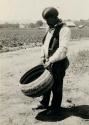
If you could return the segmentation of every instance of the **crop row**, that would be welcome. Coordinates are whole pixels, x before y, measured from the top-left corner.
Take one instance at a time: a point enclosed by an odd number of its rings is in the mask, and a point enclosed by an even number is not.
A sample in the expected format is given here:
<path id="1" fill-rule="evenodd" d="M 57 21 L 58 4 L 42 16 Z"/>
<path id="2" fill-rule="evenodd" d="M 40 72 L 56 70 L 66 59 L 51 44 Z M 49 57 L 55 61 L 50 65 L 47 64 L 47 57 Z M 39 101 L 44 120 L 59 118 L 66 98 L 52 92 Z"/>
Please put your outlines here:
<path id="1" fill-rule="evenodd" d="M 3 50 L 4 52 L 5 48 L 9 48 L 12 47 L 10 48 L 16 47 L 27 46 L 31 47 L 29 46 L 33 47 L 34 46 L 38 46 L 42 45 L 42 40 L 45 34 L 45 29 L 41 29 L 36 28 L 32 29 L 0 29 L 0 50 Z M 76 28 L 72 28 L 71 30 L 72 34 L 71 32 L 71 37 L 72 41 L 74 39 L 89 38 L 89 27 L 87 27 L 80 29 Z"/>

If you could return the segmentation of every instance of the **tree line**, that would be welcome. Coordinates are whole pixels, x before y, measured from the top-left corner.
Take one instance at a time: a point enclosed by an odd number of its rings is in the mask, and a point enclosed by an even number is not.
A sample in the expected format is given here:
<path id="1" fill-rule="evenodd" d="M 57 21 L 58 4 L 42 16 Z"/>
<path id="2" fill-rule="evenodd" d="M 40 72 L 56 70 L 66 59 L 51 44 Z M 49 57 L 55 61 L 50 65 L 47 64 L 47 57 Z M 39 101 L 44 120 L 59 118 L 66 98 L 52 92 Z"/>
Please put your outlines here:
<path id="1" fill-rule="evenodd" d="M 32 23 L 24 24 L 17 23 L 15 24 L 11 23 L 13 24 L 9 23 L 0 24 L 0 28 L 33 28 L 39 27 L 43 26 L 44 22 L 41 20 L 39 20 L 34 23 L 30 22 Z M 77 26 L 81 25 L 85 25 L 89 27 L 89 19 L 87 20 L 82 20 L 74 21 L 74 22 Z M 68 20 L 65 21 L 72 21 L 68 19 Z M 22 26 L 23 27 L 21 27 L 21 26 Z"/>

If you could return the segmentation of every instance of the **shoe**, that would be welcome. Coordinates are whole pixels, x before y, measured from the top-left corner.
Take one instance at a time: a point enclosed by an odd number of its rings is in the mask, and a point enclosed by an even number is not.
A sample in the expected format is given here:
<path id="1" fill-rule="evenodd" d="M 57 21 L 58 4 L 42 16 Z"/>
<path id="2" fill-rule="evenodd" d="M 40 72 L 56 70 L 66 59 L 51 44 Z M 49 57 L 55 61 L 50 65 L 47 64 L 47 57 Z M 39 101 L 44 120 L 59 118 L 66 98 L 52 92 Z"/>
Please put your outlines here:
<path id="1" fill-rule="evenodd" d="M 48 106 L 43 105 L 39 105 L 36 107 L 32 109 L 34 110 L 45 109 L 49 108 L 48 107 Z"/>

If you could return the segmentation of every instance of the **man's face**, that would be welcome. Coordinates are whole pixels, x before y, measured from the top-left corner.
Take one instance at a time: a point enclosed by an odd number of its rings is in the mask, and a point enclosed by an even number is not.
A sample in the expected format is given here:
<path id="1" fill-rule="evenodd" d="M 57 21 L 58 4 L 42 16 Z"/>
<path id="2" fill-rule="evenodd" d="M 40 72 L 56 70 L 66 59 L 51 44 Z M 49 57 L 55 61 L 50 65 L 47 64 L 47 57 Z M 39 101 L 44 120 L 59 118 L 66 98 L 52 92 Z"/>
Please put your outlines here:
<path id="1" fill-rule="evenodd" d="M 46 20 L 46 21 L 49 26 L 50 27 L 54 27 L 54 25 L 55 25 L 57 21 L 56 18 L 52 17 L 48 17 Z"/>

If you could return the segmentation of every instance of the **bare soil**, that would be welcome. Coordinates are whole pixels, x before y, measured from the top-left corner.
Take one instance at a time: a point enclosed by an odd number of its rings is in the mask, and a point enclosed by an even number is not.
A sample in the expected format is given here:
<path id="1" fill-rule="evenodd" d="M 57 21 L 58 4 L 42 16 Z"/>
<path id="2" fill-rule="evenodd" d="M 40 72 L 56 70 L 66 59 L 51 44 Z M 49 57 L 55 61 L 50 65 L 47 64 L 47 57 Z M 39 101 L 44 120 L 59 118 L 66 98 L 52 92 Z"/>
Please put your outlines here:
<path id="1" fill-rule="evenodd" d="M 81 61 L 75 65 L 71 65 L 72 62 L 75 57 L 78 53 L 79 52 L 83 51 L 85 52 L 89 51 L 89 41 L 87 40 L 82 40 L 80 41 L 75 41 L 71 43 L 73 44 L 70 43 L 69 47 L 69 51 L 68 55 L 70 60 L 70 66 L 68 70 L 67 69 L 66 75 L 64 81 L 64 89 L 62 105 L 63 108 L 59 115 L 56 116 L 56 115 L 48 117 L 45 115 L 46 111 L 47 110 L 33 110 L 33 106 L 34 107 L 38 104 L 40 99 L 41 101 L 41 97 L 35 98 L 28 97 L 24 96 L 19 87 L 19 80 L 22 75 L 31 68 L 36 65 L 40 63 L 40 47 L 36 48 L 24 49 L 11 52 L 1 53 L 0 56 L 0 125 L 51 125 L 89 125 L 89 55 L 87 55 L 88 61 L 84 62 L 84 67 L 80 67 Z M 77 61 L 73 62 L 76 63 L 76 62 Z"/>

